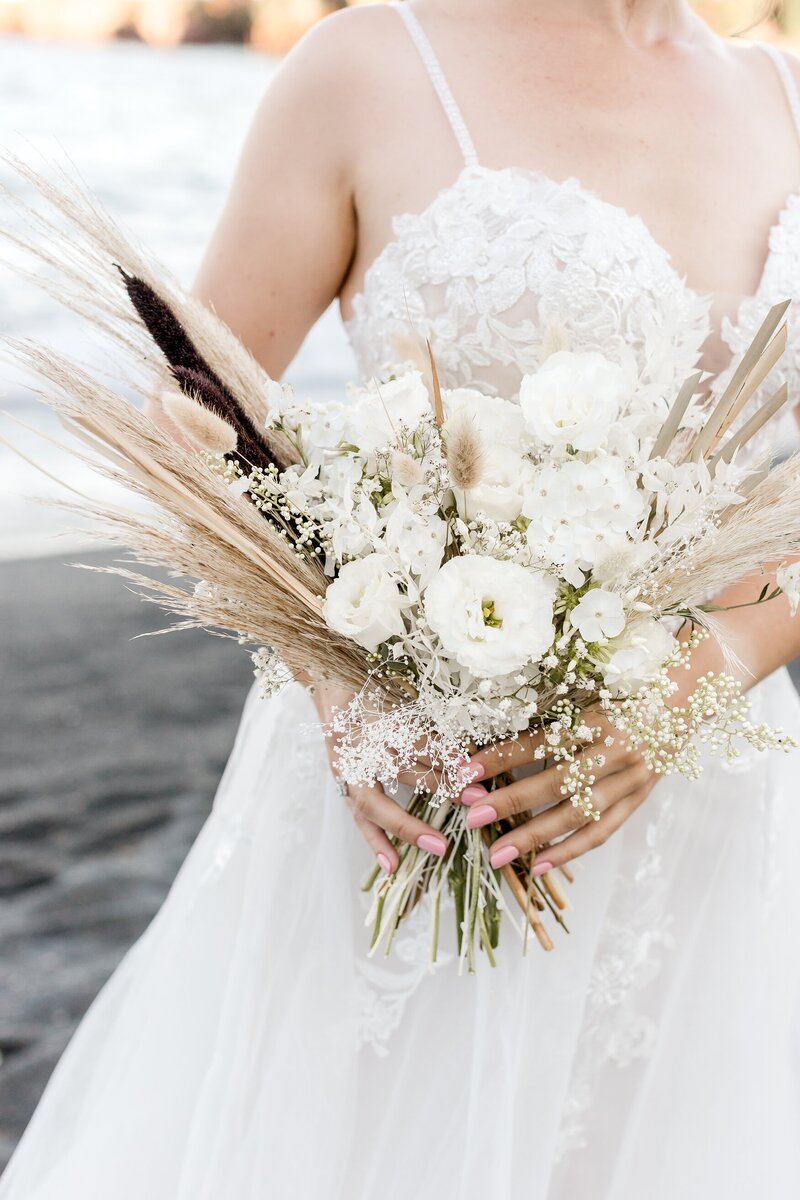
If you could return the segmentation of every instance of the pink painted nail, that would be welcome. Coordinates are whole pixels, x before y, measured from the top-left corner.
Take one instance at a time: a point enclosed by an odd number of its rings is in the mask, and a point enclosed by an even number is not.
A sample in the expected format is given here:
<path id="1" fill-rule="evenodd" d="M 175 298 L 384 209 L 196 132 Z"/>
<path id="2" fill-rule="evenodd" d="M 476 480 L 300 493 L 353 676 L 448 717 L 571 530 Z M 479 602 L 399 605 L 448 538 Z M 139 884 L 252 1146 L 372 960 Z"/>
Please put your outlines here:
<path id="1" fill-rule="evenodd" d="M 441 857 L 445 853 L 447 846 L 445 840 L 434 835 L 426 834 L 422 834 L 417 840 L 417 846 L 421 849 Z"/>
<path id="2" fill-rule="evenodd" d="M 471 829 L 479 828 L 487 825 L 497 820 L 498 816 L 497 812 L 490 804 L 479 804 L 471 808 L 467 816 L 467 826 Z"/>
<path id="3" fill-rule="evenodd" d="M 377 854 L 377 860 L 382 869 L 387 875 L 392 873 L 392 864 L 388 857 L 382 853 Z"/>
<path id="4" fill-rule="evenodd" d="M 490 863 L 493 868 L 498 869 L 510 863 L 519 856 L 519 850 L 512 845 L 502 847 L 490 854 Z"/>
<path id="5" fill-rule="evenodd" d="M 544 861 L 534 864 L 532 871 L 533 876 L 540 876 L 554 869 L 553 864 L 547 861 Z"/>
<path id="6" fill-rule="evenodd" d="M 482 765 L 478 763 L 466 762 L 458 768 L 458 780 L 465 785 L 472 783 L 484 777 L 485 771 Z"/>
<path id="7" fill-rule="evenodd" d="M 485 800 L 488 794 L 485 788 L 479 785 L 471 785 L 463 791 L 460 798 L 462 803 L 466 805 L 470 805 L 479 801 Z"/>

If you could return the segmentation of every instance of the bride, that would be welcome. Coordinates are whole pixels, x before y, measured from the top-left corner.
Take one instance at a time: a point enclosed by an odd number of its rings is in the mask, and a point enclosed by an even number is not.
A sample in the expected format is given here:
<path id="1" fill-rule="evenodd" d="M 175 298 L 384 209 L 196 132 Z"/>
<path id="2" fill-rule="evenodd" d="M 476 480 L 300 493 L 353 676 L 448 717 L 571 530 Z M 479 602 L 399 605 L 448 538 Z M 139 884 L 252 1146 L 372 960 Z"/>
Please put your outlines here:
<path id="1" fill-rule="evenodd" d="M 499 967 L 458 978 L 451 944 L 430 971 L 424 911 L 405 923 L 391 958 L 368 959 L 358 883 L 374 860 L 391 873 L 398 858 L 389 834 L 441 852 L 442 838 L 377 789 L 337 789 L 308 694 L 297 684 L 269 703 L 251 696 L 213 811 L 159 915 L 102 992 L 67 1051 L 0 1186 L 0 1200 L 441 1200 L 795 1199 L 800 1193 L 800 958 L 794 925 L 800 902 L 795 756 L 744 754 L 733 767 L 710 762 L 700 783 L 653 779 L 636 756 L 614 747 L 595 795 L 602 820 L 576 829 L 571 806 L 553 804 L 548 770 L 489 795 L 475 778 L 465 793 L 475 826 L 513 810 L 539 813 L 492 849 L 497 861 L 550 842 L 537 861 L 573 865 L 571 934 L 549 956 L 505 938 Z M 699 361 L 722 387 L 770 305 L 791 295 L 800 307 L 800 66 L 773 49 L 720 41 L 683 0 L 413 0 L 341 12 L 314 29 L 281 67 L 254 122 L 225 210 L 195 287 L 277 377 L 314 321 L 337 295 L 362 372 L 368 377 L 396 356 L 408 323 L 431 341 L 447 386 L 470 382 L 509 393 L 554 337 L 613 356 L 632 345 L 641 370 L 670 394 Z M 800 650 L 800 627 L 783 598 L 722 614 L 757 716 L 800 737 L 800 708 L 784 667 Z M 800 388 L 800 324 L 795 314 L 780 375 Z M 754 598 L 752 579 L 725 594 L 727 606 Z M 696 673 L 719 665 L 714 643 L 692 666 Z M 476 760 L 486 782 L 498 757 L 491 747 Z M 323 715 L 337 697 L 319 691 L 313 699 Z"/>

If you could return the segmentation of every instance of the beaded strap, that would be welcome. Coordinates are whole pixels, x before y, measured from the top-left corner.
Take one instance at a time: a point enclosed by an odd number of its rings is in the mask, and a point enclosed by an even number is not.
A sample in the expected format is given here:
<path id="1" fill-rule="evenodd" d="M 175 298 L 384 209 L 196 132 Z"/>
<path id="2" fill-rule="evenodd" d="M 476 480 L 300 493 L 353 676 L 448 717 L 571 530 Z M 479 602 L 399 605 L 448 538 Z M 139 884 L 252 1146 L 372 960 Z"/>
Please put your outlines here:
<path id="1" fill-rule="evenodd" d="M 392 0 L 391 7 L 395 8 L 402 18 L 417 49 L 455 137 L 467 166 L 477 165 L 479 160 L 472 140 L 458 105 L 452 93 L 435 52 L 417 17 L 403 0 Z"/>
<path id="2" fill-rule="evenodd" d="M 800 98 L 796 81 L 787 63 L 785 56 L 773 45 L 766 43 L 759 43 L 760 47 L 774 63 L 784 89 L 796 132 L 800 140 Z"/>

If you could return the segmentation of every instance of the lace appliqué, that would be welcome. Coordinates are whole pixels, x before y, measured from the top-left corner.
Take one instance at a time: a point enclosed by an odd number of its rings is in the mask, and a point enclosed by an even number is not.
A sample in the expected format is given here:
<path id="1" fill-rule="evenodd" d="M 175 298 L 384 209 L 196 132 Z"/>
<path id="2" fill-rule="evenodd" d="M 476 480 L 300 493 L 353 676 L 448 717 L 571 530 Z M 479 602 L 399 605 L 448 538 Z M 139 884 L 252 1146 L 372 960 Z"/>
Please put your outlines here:
<path id="1" fill-rule="evenodd" d="M 615 359 L 633 351 L 645 391 L 669 398 L 695 367 L 709 332 L 710 299 L 693 291 L 680 276 L 641 219 L 605 201 L 573 179 L 557 182 L 539 172 L 515 168 L 496 170 L 471 163 L 423 212 L 395 217 L 394 236 L 367 271 L 362 292 L 353 299 L 353 315 L 345 325 L 363 376 L 381 376 L 397 358 L 396 339 L 411 332 L 431 342 L 445 386 L 479 386 L 490 394 L 516 395 L 522 375 L 538 367 L 544 340 L 554 325 L 562 326 L 576 351 L 598 350 Z M 790 197 L 770 235 L 769 252 L 757 293 L 742 302 L 735 322 L 725 318 L 720 334 L 734 355 L 732 365 L 714 382 L 715 395 L 723 388 L 771 304 L 795 295 L 800 271 L 800 194 Z M 781 364 L 752 400 L 741 421 L 784 379 L 800 378 L 800 327 L 790 320 L 788 350 Z M 797 432 L 791 412 L 784 412 L 748 449 L 755 459 Z"/>
<path id="2" fill-rule="evenodd" d="M 379 373 L 393 358 L 392 336 L 408 331 L 409 321 L 417 334 L 430 340 L 447 386 L 478 384 L 489 392 L 515 395 L 522 375 L 538 366 L 544 336 L 555 322 L 565 327 L 576 350 L 602 350 L 613 357 L 633 348 L 646 384 L 664 391 L 691 371 L 708 332 L 708 303 L 686 288 L 640 219 L 600 199 L 571 179 L 558 183 L 539 173 L 510 168 L 499 171 L 474 165 L 465 168 L 454 185 L 443 190 L 424 213 L 397 217 L 394 222 L 395 241 L 388 245 L 366 273 L 363 293 L 353 300 L 354 315 L 346 326 L 364 375 Z"/>
<path id="3" fill-rule="evenodd" d="M 357 1043 L 359 1048 L 369 1046 L 382 1058 L 389 1053 L 388 1041 L 399 1025 L 408 1002 L 427 977 L 454 962 L 454 956 L 440 948 L 435 965 L 430 962 L 431 936 L 431 901 L 426 896 L 404 923 L 392 946 L 392 961 L 388 962 L 383 956 L 356 961 L 356 999 L 358 1010 Z M 442 897 L 440 918 L 444 923 L 453 910 L 452 900 Z"/>

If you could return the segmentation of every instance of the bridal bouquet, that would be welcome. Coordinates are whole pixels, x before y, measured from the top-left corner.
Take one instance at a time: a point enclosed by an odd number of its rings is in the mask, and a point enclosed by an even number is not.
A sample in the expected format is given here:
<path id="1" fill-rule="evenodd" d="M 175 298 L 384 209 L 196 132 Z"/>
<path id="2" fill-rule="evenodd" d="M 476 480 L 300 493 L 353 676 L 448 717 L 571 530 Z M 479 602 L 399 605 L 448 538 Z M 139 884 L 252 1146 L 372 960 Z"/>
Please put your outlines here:
<path id="1" fill-rule="evenodd" d="M 131 549 L 139 562 L 169 567 L 167 581 L 124 566 L 115 568 L 189 625 L 227 632 L 250 645 L 264 692 L 271 695 L 291 679 L 331 681 L 350 690 L 354 700 L 331 719 L 340 776 L 348 784 L 379 782 L 394 792 L 400 775 L 413 770 L 420 780 L 408 806 L 448 837 L 444 859 L 403 845 L 395 874 L 373 879 L 372 945 L 389 947 L 398 924 L 427 892 L 433 904 L 431 955 L 436 956 L 441 895 L 454 893 L 460 957 L 472 970 L 479 945 L 493 963 L 502 915 L 551 948 L 542 913 L 563 921 L 564 898 L 554 879 L 534 877 L 524 857 L 496 872 L 486 846 L 516 821 L 470 831 L 459 796 L 470 751 L 491 741 L 541 731 L 540 759 L 563 770 L 562 793 L 593 820 L 592 773 L 605 748 L 592 717 L 600 712 L 656 772 L 699 776 L 701 747 L 732 757 L 741 739 L 760 749 L 789 747 L 783 733 L 750 723 L 738 684 L 726 673 L 702 678 L 686 704 L 675 707 L 673 674 L 713 624 L 712 596 L 726 585 L 800 553 L 800 478 L 796 459 L 771 470 L 743 461 L 742 449 L 787 400 L 784 386 L 749 420 L 738 419 L 785 346 L 784 305 L 774 308 L 713 411 L 702 402 L 699 372 L 673 397 L 642 393 L 634 360 L 573 351 L 560 337 L 514 397 L 441 386 L 431 348 L 406 339 L 404 362 L 326 405 L 304 401 L 266 375 L 226 327 L 139 252 L 85 195 L 64 181 L 57 186 L 15 163 L 51 206 L 27 211 L 40 236 L 14 244 L 62 273 L 54 293 L 113 336 L 134 362 L 141 392 L 158 395 L 183 444 L 161 431 L 111 387 L 73 362 L 31 342 L 11 342 L 12 350 L 43 380 L 43 394 L 87 447 L 88 459 L 153 506 L 93 513 L 103 534 Z M 785 567 L 779 579 L 795 605 L 800 594 L 798 567 Z M 781 590 L 765 588 L 756 602 L 767 602 Z M 506 904 L 503 880 L 517 905 Z"/>

